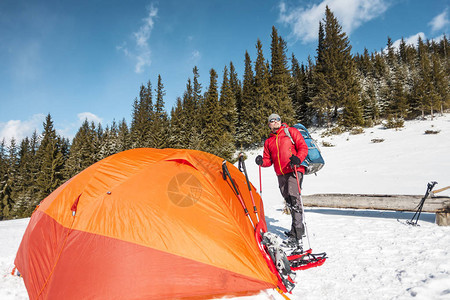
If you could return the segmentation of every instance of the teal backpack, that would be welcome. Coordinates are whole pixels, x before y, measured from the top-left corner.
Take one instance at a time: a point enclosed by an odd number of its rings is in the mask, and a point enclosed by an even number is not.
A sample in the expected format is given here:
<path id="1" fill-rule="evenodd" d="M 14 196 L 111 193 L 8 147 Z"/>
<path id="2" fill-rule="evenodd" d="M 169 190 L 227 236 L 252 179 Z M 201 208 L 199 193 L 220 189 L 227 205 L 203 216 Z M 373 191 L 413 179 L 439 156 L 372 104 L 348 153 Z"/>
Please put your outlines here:
<path id="1" fill-rule="evenodd" d="M 325 163 L 320 150 L 317 144 L 311 136 L 306 128 L 302 124 L 298 123 L 293 126 L 293 128 L 297 129 L 302 135 L 308 147 L 308 154 L 304 161 L 300 164 L 305 167 L 305 175 L 314 174 L 321 170 Z M 292 144 L 296 145 L 292 138 L 288 128 L 284 128 L 285 133 L 291 140 Z"/>

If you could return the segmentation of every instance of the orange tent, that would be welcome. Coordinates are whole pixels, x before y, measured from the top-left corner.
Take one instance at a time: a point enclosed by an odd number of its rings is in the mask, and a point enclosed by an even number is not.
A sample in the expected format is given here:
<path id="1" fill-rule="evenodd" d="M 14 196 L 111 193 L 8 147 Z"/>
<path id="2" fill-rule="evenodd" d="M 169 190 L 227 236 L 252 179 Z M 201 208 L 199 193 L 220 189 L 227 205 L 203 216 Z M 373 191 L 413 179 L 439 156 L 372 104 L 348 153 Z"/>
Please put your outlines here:
<path id="1" fill-rule="evenodd" d="M 31 299 L 153 299 L 206 298 L 221 295 L 238 295 L 255 293 L 262 289 L 277 287 L 277 277 L 269 268 L 255 238 L 254 230 L 229 181 L 222 178 L 222 159 L 210 154 L 194 150 L 156 149 L 142 148 L 122 152 L 102 160 L 72 178 L 43 200 L 32 216 L 16 256 L 15 264 L 22 275 L 29 295 Z M 228 163 L 228 169 L 248 208 L 253 208 L 244 176 L 237 168 Z M 261 222 L 264 222 L 263 204 L 260 197 L 252 187 Z M 256 224 L 256 216 L 251 212 L 252 221 Z"/>

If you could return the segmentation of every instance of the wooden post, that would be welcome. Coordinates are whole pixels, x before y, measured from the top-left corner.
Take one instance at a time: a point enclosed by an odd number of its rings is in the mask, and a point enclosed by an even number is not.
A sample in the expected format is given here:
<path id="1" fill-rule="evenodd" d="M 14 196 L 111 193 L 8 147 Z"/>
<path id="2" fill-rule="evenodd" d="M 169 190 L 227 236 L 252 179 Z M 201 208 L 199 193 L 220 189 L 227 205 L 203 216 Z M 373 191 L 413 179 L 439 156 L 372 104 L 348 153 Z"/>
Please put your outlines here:
<path id="1" fill-rule="evenodd" d="M 440 226 L 450 226 L 450 213 L 448 212 L 436 212 L 436 224 Z"/>

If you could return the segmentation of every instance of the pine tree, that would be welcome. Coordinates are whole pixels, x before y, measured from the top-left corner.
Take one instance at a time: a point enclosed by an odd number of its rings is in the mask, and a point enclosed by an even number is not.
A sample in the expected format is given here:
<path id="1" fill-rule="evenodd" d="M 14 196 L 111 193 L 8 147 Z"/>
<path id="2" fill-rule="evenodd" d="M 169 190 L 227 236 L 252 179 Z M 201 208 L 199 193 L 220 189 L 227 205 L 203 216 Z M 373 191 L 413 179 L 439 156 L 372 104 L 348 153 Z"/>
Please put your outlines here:
<path id="1" fill-rule="evenodd" d="M 41 142 L 36 154 L 36 159 L 39 163 L 38 167 L 40 171 L 36 179 L 37 194 L 37 198 L 34 199 L 30 209 L 47 196 L 60 185 L 63 183 L 64 177 L 63 175 L 64 163 L 63 155 L 61 151 L 62 139 L 56 135 L 56 132 L 53 126 L 53 122 L 50 114 L 48 114 L 44 123 L 44 128 Z"/>
<path id="2" fill-rule="evenodd" d="M 29 175 L 29 181 L 27 185 L 26 194 L 24 197 L 25 202 L 23 206 L 21 204 L 18 208 L 18 217 L 28 217 L 35 208 L 36 204 L 40 200 L 39 189 L 37 185 L 36 186 L 37 179 L 40 173 L 40 162 L 37 156 L 37 152 L 41 144 L 41 137 L 35 129 L 30 139 L 29 147 L 30 151 L 30 162 L 29 166 L 30 170 Z"/>
<path id="3" fill-rule="evenodd" d="M 218 97 L 217 74 L 215 70 L 211 68 L 210 73 L 210 82 L 207 94 L 206 94 L 202 110 L 202 124 L 203 147 L 203 151 L 205 151 L 217 155 L 221 152 L 219 145 L 220 138 L 222 138 L 223 128 L 220 128 L 221 119 Z"/>
<path id="4" fill-rule="evenodd" d="M 325 44 L 325 34 L 323 22 L 319 21 L 318 41 L 317 54 L 316 61 L 317 65 L 322 65 L 326 62 L 324 60 Z"/>
<path id="5" fill-rule="evenodd" d="M 386 75 L 387 71 L 387 66 L 384 59 L 381 53 L 374 53 L 376 54 L 372 54 L 372 59 L 371 59 L 373 63 L 373 72 L 374 72 L 372 76 L 377 79 L 381 79 Z"/>
<path id="6" fill-rule="evenodd" d="M 239 126 L 241 119 L 241 113 L 242 93 L 242 86 L 240 80 L 238 79 L 238 75 L 232 62 L 230 62 L 230 69 L 229 67 L 230 74 L 230 78 L 229 83 L 230 81 L 230 87 L 234 96 L 236 105 L 237 121 L 238 126 Z"/>
<path id="7" fill-rule="evenodd" d="M 287 64 L 286 50 L 287 52 L 286 42 L 279 36 L 275 27 L 272 27 L 271 58 L 271 79 L 270 84 L 271 94 L 278 110 L 278 114 L 282 117 L 283 121 L 289 125 L 292 125 L 295 121 L 295 115 L 291 99 L 289 96 L 288 88 L 291 80 Z"/>
<path id="8" fill-rule="evenodd" d="M 190 114 L 184 116 L 184 129 L 188 134 L 189 139 L 187 145 L 188 149 L 201 149 L 202 145 L 202 120 L 201 113 L 204 100 L 202 94 L 202 86 L 199 81 L 199 77 L 200 77 L 198 68 L 195 66 L 193 70 L 194 78 L 193 77 L 192 104 L 187 112 Z"/>
<path id="9" fill-rule="evenodd" d="M 17 174 L 18 164 L 18 152 L 15 140 L 16 139 L 12 138 L 8 150 L 8 167 L 7 171 L 0 180 L 0 220 L 7 219 L 11 219 L 13 216 L 13 209 L 15 202 L 13 195 L 16 188 L 18 178 Z"/>
<path id="10" fill-rule="evenodd" d="M 69 155 L 67 159 L 65 168 L 64 173 L 66 179 L 70 178 L 82 171 L 94 163 L 100 158 L 97 155 L 97 144 L 98 134 L 95 127 L 93 123 L 90 124 L 86 118 L 73 139 Z"/>
<path id="11" fill-rule="evenodd" d="M 361 74 L 365 79 L 373 74 L 373 68 L 367 48 L 364 48 L 364 52 L 363 55 L 355 57 L 357 69 L 361 72 Z"/>
<path id="12" fill-rule="evenodd" d="M 199 112 L 200 106 L 197 102 L 199 98 L 196 99 L 193 86 L 189 77 L 186 87 L 186 91 L 184 92 L 182 102 L 177 106 L 177 110 L 179 110 L 179 114 L 178 119 L 181 122 L 180 125 L 181 126 L 178 132 L 179 148 L 198 149 L 197 147 L 202 147 L 199 143 L 199 138 L 201 130 L 201 118 Z M 196 73 L 195 77 L 198 76 L 198 70 L 194 69 L 194 74 Z M 198 85 L 197 77 L 195 80 Z"/>
<path id="13" fill-rule="evenodd" d="M 151 127 L 151 130 L 153 134 L 153 146 L 160 149 L 164 148 L 168 146 L 168 141 L 169 137 L 168 134 L 169 122 L 167 113 L 165 110 L 164 98 L 165 92 L 163 83 L 160 75 L 158 75 L 158 80 L 156 92 L 156 101 L 154 109 L 153 119 L 153 123 Z"/>
<path id="14" fill-rule="evenodd" d="M 258 131 L 258 127 L 262 124 L 258 124 L 259 119 L 255 99 L 255 80 L 250 57 L 247 51 L 245 53 L 245 65 L 243 85 L 242 96 L 240 111 L 240 121 L 237 132 L 237 148 L 248 148 L 253 146 L 260 141 L 260 138 L 254 134 Z"/>
<path id="15" fill-rule="evenodd" d="M 270 73 L 263 54 L 261 41 L 258 39 L 256 44 L 257 54 L 257 58 L 255 62 L 255 75 L 254 79 L 255 93 L 255 108 L 256 112 L 255 121 L 255 141 L 262 144 L 267 136 L 268 132 L 267 121 L 267 117 L 273 112 L 278 111 L 273 100 L 272 99 L 270 89 Z"/>
<path id="16" fill-rule="evenodd" d="M 325 36 L 320 40 L 318 50 L 322 51 L 318 55 L 318 59 L 315 72 L 315 81 L 317 93 L 313 99 L 312 106 L 323 114 L 329 127 L 334 120 L 338 119 L 341 125 L 348 127 L 359 126 L 363 124 L 362 113 L 359 100 L 359 82 L 357 81 L 355 64 L 351 54 L 351 47 L 347 36 L 329 8 L 326 6 L 324 25 L 324 30 Z M 343 107 L 342 115 L 338 118 L 338 108 Z"/>
<path id="17" fill-rule="evenodd" d="M 194 77 L 192 81 L 189 77 L 182 99 L 178 97 L 175 107 L 172 107 L 170 121 L 170 132 L 169 141 L 170 147 L 177 148 L 197 149 L 198 150 L 202 148 L 202 138 L 201 133 L 203 125 L 202 112 L 203 99 L 201 94 L 202 92 L 202 87 L 199 81 L 199 72 L 197 67 L 193 67 L 193 71 Z"/>
<path id="18" fill-rule="evenodd" d="M 399 49 L 399 57 L 401 62 L 405 64 L 407 64 L 410 62 L 409 59 L 410 58 L 408 52 L 408 47 L 403 37 L 402 37 L 400 42 Z"/>
<path id="19" fill-rule="evenodd" d="M 450 49 L 448 39 L 445 33 L 439 44 L 439 52 L 440 56 L 443 61 L 442 66 L 447 79 L 450 73 L 450 62 L 448 53 Z M 450 107 L 450 97 L 446 97 L 446 107 Z M 447 93 L 447 96 L 449 92 L 447 87 L 446 95 Z"/>
<path id="20" fill-rule="evenodd" d="M 223 123 L 224 130 L 230 133 L 234 138 L 235 134 L 237 121 L 237 116 L 235 96 L 231 88 L 229 78 L 229 73 L 226 65 L 223 72 L 223 78 L 220 95 L 219 102 L 221 108 L 221 112 L 223 116 Z"/>
<path id="21" fill-rule="evenodd" d="M 186 139 L 187 135 L 185 131 L 185 123 L 186 125 L 185 115 L 183 111 L 183 102 L 179 96 L 178 98 L 175 107 L 173 107 L 171 111 L 170 124 L 170 134 L 169 141 L 170 147 L 175 148 L 181 149 L 183 148 L 187 148 L 188 142 Z"/>
<path id="22" fill-rule="evenodd" d="M 11 190 L 9 186 L 9 179 L 8 175 L 9 163 L 8 158 L 6 152 L 7 151 L 6 146 L 6 142 L 4 138 L 3 138 L 0 144 L 0 220 L 4 220 L 3 212 L 4 206 L 5 208 L 5 203 L 8 203 L 11 194 Z"/>
<path id="23" fill-rule="evenodd" d="M 195 122 L 195 120 L 200 120 L 200 118 L 198 118 L 200 113 L 200 109 L 203 104 L 202 87 L 202 86 L 199 80 L 200 76 L 199 70 L 196 66 L 192 71 L 194 75 L 193 83 L 192 98 L 192 105 L 193 113 L 191 116 Z M 200 123 L 193 123 L 194 127 L 200 126 Z"/>
<path id="24" fill-rule="evenodd" d="M 414 80 L 413 97 L 414 102 L 412 106 L 413 109 L 420 110 L 423 118 L 425 116 L 425 112 L 430 108 L 430 112 L 432 112 L 432 103 L 430 98 L 430 94 L 433 89 L 431 64 L 430 61 L 427 46 L 423 42 L 423 41 L 419 35 L 418 42 L 418 56 L 419 70 L 417 76 Z"/>
<path id="25" fill-rule="evenodd" d="M 127 124 L 125 119 L 124 117 L 120 123 L 119 122 L 117 137 L 117 151 L 119 152 L 131 149 L 130 132 Z"/>
<path id="26" fill-rule="evenodd" d="M 397 62 L 395 52 L 392 41 L 390 37 L 387 38 L 386 58 L 387 64 L 393 69 Z"/>
<path id="27" fill-rule="evenodd" d="M 0 178 L 0 220 L 9 219 L 10 215 L 11 206 L 14 204 L 12 197 L 11 198 L 12 190 L 11 185 L 12 181 L 9 177 L 8 174 L 4 174 L 2 178 Z"/>
<path id="28" fill-rule="evenodd" d="M 390 98 L 392 99 L 390 105 L 390 111 L 393 115 L 395 119 L 403 119 L 406 117 L 408 109 L 407 97 L 407 93 L 405 91 L 405 75 L 402 67 L 398 66 L 397 65 L 397 69 L 394 74 L 393 84 L 390 88 L 391 94 Z"/>
<path id="29" fill-rule="evenodd" d="M 374 65 L 372 61 L 373 56 L 369 55 L 367 48 L 365 48 L 363 55 L 359 55 L 355 57 L 356 64 L 358 72 L 358 79 L 361 84 L 361 92 L 360 97 L 361 101 L 362 115 L 364 122 L 364 126 L 370 127 L 378 123 L 380 113 L 377 101 L 377 83 L 378 81 L 375 77 L 375 70 Z"/>
<path id="30" fill-rule="evenodd" d="M 131 134 L 132 146 L 133 148 L 144 147 L 153 147 L 153 138 L 151 129 L 151 125 L 154 119 L 153 105 L 152 94 L 152 86 L 150 81 L 148 81 L 147 86 L 141 85 L 140 92 L 139 100 L 135 99 L 133 106 L 133 110 L 131 126 Z"/>
<path id="31" fill-rule="evenodd" d="M 230 86 L 228 71 L 228 69 L 225 65 L 224 69 L 223 78 L 219 100 L 219 126 L 222 130 L 222 136 L 219 141 L 219 156 L 225 159 L 230 160 L 232 159 L 232 156 L 235 150 L 235 144 L 237 116 L 235 100 L 233 92 Z"/>
<path id="32" fill-rule="evenodd" d="M 308 55 L 308 65 L 305 69 L 305 79 L 303 83 L 303 97 L 304 99 L 300 101 L 307 104 L 307 110 L 309 113 L 308 118 L 311 124 L 315 121 L 316 125 L 323 126 L 323 118 L 321 117 L 323 114 L 315 110 L 313 103 L 314 96 L 318 94 L 315 82 L 315 67 L 313 63 L 312 58 Z"/>
<path id="33" fill-rule="evenodd" d="M 20 214 L 20 207 L 24 208 L 25 204 L 22 196 L 26 194 L 27 185 L 31 184 L 30 176 L 31 172 L 31 164 L 32 160 L 30 146 L 30 141 L 28 137 L 25 137 L 21 142 L 19 147 L 18 154 L 18 160 L 17 173 L 16 192 L 14 198 L 16 202 L 15 209 L 14 207 L 14 212 L 16 216 Z"/>
<path id="34" fill-rule="evenodd" d="M 108 124 L 107 126 L 103 132 L 101 142 L 99 146 L 99 149 L 96 156 L 96 160 L 98 161 L 103 159 L 111 155 L 118 153 L 120 150 L 118 146 L 118 128 L 116 123 L 114 119 L 110 127 Z"/>
<path id="35" fill-rule="evenodd" d="M 5 138 L 3 138 L 0 143 L 0 178 L 2 178 L 4 174 L 6 174 L 8 167 L 7 157 L 6 152 L 6 143 Z"/>
<path id="36" fill-rule="evenodd" d="M 309 108 L 308 101 L 307 97 L 305 97 L 306 91 L 306 74 L 304 65 L 300 66 L 298 61 L 293 53 L 291 61 L 292 63 L 292 83 L 290 89 L 290 96 L 292 100 L 295 111 L 295 116 L 297 120 L 306 126 L 310 125 L 311 119 L 311 113 Z"/>
<path id="37" fill-rule="evenodd" d="M 445 108 L 447 108 L 449 103 L 449 84 L 448 86 L 449 79 L 449 75 L 445 76 L 445 70 L 439 58 L 438 53 L 434 53 L 436 54 L 432 54 L 432 71 L 431 76 L 432 74 L 433 95 L 431 98 L 432 106 L 435 110 L 439 110 L 443 114 Z"/>
<path id="38" fill-rule="evenodd" d="M 379 113 L 379 109 L 378 104 L 376 100 L 376 95 L 375 88 L 372 81 L 368 81 L 366 84 L 366 90 L 363 91 L 361 96 L 362 100 L 361 103 L 363 110 L 363 117 L 365 126 L 370 127 L 378 123 L 379 117 L 380 119 Z"/>
<path id="39" fill-rule="evenodd" d="M 364 124 L 362 109 L 360 104 L 358 94 L 349 94 L 345 99 L 344 107 L 343 112 L 339 121 L 339 124 L 345 127 L 350 128 L 357 126 L 363 126 Z"/>

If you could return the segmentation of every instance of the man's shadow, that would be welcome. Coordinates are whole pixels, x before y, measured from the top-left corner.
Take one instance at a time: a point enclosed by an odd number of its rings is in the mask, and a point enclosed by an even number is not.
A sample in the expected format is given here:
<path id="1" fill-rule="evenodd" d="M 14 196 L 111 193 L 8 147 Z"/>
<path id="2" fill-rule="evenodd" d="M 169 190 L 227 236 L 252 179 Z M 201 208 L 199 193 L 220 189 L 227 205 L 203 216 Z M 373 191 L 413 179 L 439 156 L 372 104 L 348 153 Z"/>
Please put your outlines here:
<path id="1" fill-rule="evenodd" d="M 283 227 L 272 225 L 273 224 L 279 221 L 275 219 L 265 216 L 267 227 L 268 232 L 274 233 L 275 234 L 281 237 L 283 237 L 285 236 L 284 232 L 288 230 L 290 230 Z"/>

